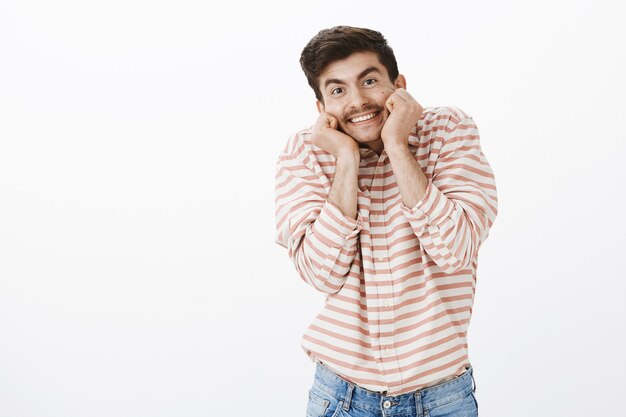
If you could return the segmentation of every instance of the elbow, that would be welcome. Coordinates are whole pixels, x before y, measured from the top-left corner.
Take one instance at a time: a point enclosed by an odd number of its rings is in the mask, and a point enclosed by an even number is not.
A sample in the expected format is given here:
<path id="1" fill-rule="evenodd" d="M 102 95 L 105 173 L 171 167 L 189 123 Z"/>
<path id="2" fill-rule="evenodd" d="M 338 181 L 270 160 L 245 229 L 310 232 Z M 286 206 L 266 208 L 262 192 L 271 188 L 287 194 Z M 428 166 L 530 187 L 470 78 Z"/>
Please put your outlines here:
<path id="1" fill-rule="evenodd" d="M 327 280 L 325 281 L 319 280 L 315 283 L 314 288 L 323 293 L 328 294 L 335 294 L 339 292 L 343 287 L 345 280 L 343 280 L 340 284 L 336 284 Z"/>
<path id="2" fill-rule="evenodd" d="M 318 291 L 327 294 L 334 294 L 340 291 L 347 279 L 348 271 L 341 275 L 336 271 L 323 264 L 318 264 L 313 260 L 301 254 L 294 258 L 294 264 L 299 275 L 303 281 L 311 286 Z"/>
<path id="3" fill-rule="evenodd" d="M 464 257 L 460 259 L 453 257 L 446 264 L 444 268 L 447 273 L 454 273 L 469 269 L 472 267 L 472 262 L 473 256 L 469 251 Z"/>
<path id="4" fill-rule="evenodd" d="M 479 244 L 477 240 L 472 237 L 466 236 L 458 245 L 457 247 L 448 247 L 442 242 L 435 246 L 440 248 L 438 256 L 432 258 L 445 273 L 454 273 L 469 269 L 473 267 L 473 262 L 477 255 Z"/>
<path id="5" fill-rule="evenodd" d="M 445 254 L 437 257 L 432 258 L 435 263 L 439 266 L 441 270 L 447 274 L 456 273 L 468 269 L 472 267 L 472 256 L 467 256 L 460 259 L 450 254 L 446 257 Z"/>

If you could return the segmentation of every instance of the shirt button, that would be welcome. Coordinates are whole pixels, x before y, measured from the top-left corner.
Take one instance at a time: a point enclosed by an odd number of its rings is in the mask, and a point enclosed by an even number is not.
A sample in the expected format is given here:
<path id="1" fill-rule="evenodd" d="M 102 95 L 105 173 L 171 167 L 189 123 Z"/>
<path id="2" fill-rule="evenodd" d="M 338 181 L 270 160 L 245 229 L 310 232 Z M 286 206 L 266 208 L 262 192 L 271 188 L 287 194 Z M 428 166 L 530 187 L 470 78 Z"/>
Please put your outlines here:
<path id="1" fill-rule="evenodd" d="M 385 350 L 385 354 L 388 355 L 390 355 L 391 351 L 391 350 L 390 348 L 386 348 Z"/>
<path id="2" fill-rule="evenodd" d="M 387 300 L 385 300 L 383 304 L 385 308 L 386 307 L 389 307 L 390 305 L 389 301 Z"/>
<path id="3" fill-rule="evenodd" d="M 378 259 L 379 262 L 383 262 L 385 258 L 381 256 L 379 256 Z"/>
<path id="4" fill-rule="evenodd" d="M 386 408 L 390 408 L 391 404 L 391 402 L 387 400 L 383 403 L 383 407 Z"/>

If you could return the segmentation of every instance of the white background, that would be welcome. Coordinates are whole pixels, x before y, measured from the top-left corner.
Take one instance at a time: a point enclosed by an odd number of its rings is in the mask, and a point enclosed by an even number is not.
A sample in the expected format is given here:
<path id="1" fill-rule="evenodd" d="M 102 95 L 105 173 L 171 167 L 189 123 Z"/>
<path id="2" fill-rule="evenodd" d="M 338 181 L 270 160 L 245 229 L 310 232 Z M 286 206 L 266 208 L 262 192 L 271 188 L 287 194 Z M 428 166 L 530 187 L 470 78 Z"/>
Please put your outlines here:
<path id="1" fill-rule="evenodd" d="M 412 3 L 316 1 L 273 3 L 228 1 L 218 6 L 204 1 L 0 1 L 0 417 L 83 416 L 303 416 L 315 368 L 299 346 L 301 335 L 322 306 L 324 296 L 300 281 L 284 249 L 274 243 L 274 172 L 276 159 L 290 134 L 315 122 L 314 97 L 297 62 L 303 46 L 318 30 L 342 23 L 381 30 L 392 46 L 411 93 L 424 106 L 456 105 L 473 116 L 480 130 L 483 150 L 496 174 L 500 213 L 480 253 L 475 310 L 469 330 L 470 358 L 474 366 L 481 417 L 622 415 L 626 373 L 625 172 L 625 111 L 626 37 L 619 2 L 497 2 L 421 1 Z"/>

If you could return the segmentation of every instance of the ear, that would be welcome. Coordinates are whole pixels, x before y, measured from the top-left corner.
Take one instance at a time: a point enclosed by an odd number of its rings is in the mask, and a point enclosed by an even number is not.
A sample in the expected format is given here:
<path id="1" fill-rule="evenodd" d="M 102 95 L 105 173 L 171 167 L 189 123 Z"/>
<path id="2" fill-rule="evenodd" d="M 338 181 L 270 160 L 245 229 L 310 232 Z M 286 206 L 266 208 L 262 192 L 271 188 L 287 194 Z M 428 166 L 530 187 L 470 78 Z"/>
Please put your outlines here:
<path id="1" fill-rule="evenodd" d="M 316 105 L 319 113 L 322 113 L 324 110 L 324 105 L 320 100 L 316 100 Z"/>
<path id="2" fill-rule="evenodd" d="M 399 74 L 394 83 L 395 88 L 401 88 L 406 89 L 406 81 L 405 77 L 401 74 Z"/>

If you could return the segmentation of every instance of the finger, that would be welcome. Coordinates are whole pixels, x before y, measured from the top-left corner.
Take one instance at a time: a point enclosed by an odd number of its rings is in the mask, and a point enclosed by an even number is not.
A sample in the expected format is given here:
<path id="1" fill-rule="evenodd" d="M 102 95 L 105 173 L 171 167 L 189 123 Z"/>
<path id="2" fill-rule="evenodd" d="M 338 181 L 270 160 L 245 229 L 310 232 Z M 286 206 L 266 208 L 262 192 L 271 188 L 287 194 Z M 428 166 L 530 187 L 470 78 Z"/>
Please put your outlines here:
<path id="1" fill-rule="evenodd" d="M 415 103 L 420 109 L 421 107 L 421 106 L 417 100 L 407 91 L 404 89 L 403 88 L 401 94 L 405 97 L 407 102 L 411 103 Z"/>
<path id="2" fill-rule="evenodd" d="M 407 102 L 411 101 L 412 97 L 410 95 L 406 90 L 402 88 L 397 88 L 394 93 L 402 100 L 406 102 Z"/>
<path id="3" fill-rule="evenodd" d="M 326 113 L 326 127 L 328 127 L 332 129 L 336 129 L 337 124 L 337 120 L 335 117 L 328 113 Z"/>
<path id="4" fill-rule="evenodd" d="M 338 129 L 337 128 L 337 119 L 332 116 L 330 116 L 330 120 L 329 127 L 334 130 Z"/>
<path id="5" fill-rule="evenodd" d="M 392 93 L 387 99 L 385 103 L 385 105 L 389 111 L 390 112 L 392 112 L 394 108 L 395 103 L 394 94 Z"/>

